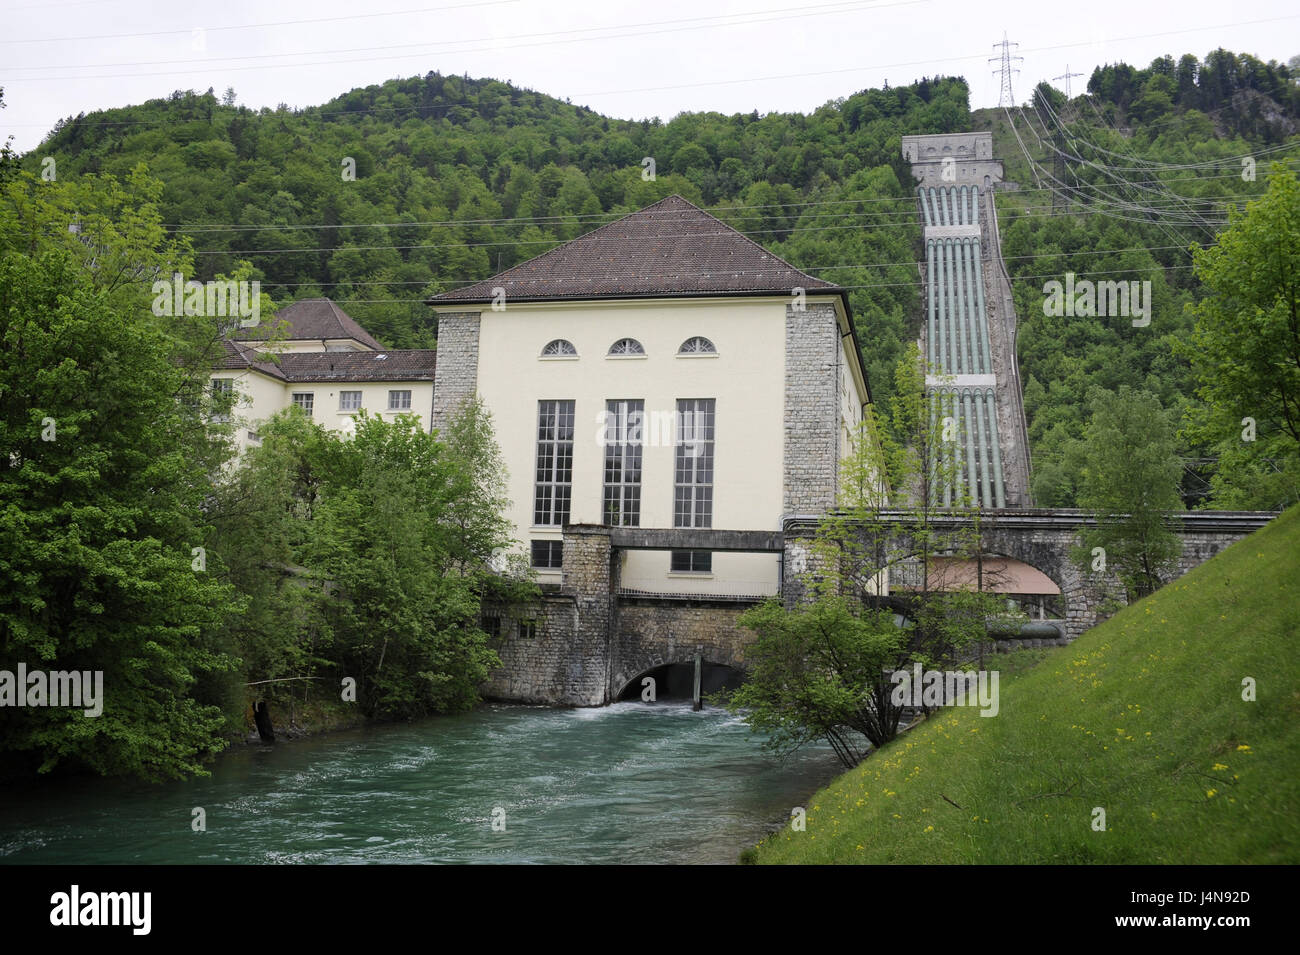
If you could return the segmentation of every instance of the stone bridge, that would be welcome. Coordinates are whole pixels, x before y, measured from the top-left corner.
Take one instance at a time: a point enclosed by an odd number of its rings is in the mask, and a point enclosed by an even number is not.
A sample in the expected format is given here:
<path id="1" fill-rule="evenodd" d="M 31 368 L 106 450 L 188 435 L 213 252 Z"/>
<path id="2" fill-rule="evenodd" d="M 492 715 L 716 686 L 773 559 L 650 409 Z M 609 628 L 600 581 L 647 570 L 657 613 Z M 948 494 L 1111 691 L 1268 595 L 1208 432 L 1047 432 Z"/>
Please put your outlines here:
<path id="1" fill-rule="evenodd" d="M 1090 512 L 1073 509 L 1001 509 L 979 511 L 978 530 L 982 554 L 1008 557 L 1038 570 L 1058 586 L 1065 604 L 1065 639 L 1072 640 L 1099 621 L 1099 613 L 1109 597 L 1124 603 L 1124 589 L 1112 573 L 1085 574 L 1072 560 L 1069 552 L 1078 542 L 1079 530 L 1096 524 Z M 1226 546 L 1260 528 L 1277 515 L 1273 512 L 1194 511 L 1181 514 L 1182 552 L 1175 577 L 1210 559 Z M 796 568 L 806 559 L 807 545 L 816 532 L 816 517 L 793 517 L 784 520 L 784 591 L 789 597 L 798 591 Z M 975 529 L 975 521 L 967 514 L 940 511 L 930 514 L 929 522 L 940 534 Z M 882 523 L 903 528 L 915 525 L 915 513 L 904 508 L 881 512 Z"/>
<path id="2" fill-rule="evenodd" d="M 619 557 L 622 550 L 704 549 L 713 551 L 782 552 L 782 591 L 788 603 L 800 592 L 797 568 L 806 563 L 809 544 L 817 529 L 817 517 L 786 517 L 782 532 L 650 529 L 573 524 L 564 528 L 563 586 L 548 593 L 520 619 L 507 620 L 494 644 L 504 663 L 484 687 L 487 696 L 518 701 L 593 706 L 615 701 L 645 674 L 664 665 L 692 662 L 697 653 L 707 663 L 745 670 L 745 650 L 754 635 L 737 624 L 737 617 L 760 598 L 689 595 L 635 595 L 620 592 Z M 1124 600 L 1119 581 L 1109 574 L 1084 574 L 1069 557 L 1079 531 L 1094 520 L 1081 510 L 1004 509 L 979 511 L 979 534 L 984 554 L 1010 558 L 1036 569 L 1058 587 L 1065 605 L 1064 640 L 1072 640 L 1098 621 L 1108 596 Z M 1183 550 L 1178 569 L 1179 576 L 1273 519 L 1273 512 L 1201 512 L 1181 514 Z M 931 525 L 950 532 L 975 527 L 971 517 L 955 512 L 931 514 Z M 902 529 L 911 525 L 913 513 L 899 509 L 884 512 L 881 519 Z"/>
<path id="3" fill-rule="evenodd" d="M 512 700 L 590 706 L 616 701 L 629 686 L 639 686 L 642 675 L 667 664 L 692 663 L 697 652 L 705 663 L 744 670 L 744 650 L 754 635 L 737 624 L 737 616 L 762 598 L 701 595 L 645 595 L 620 593 L 620 551 L 629 550 L 705 549 L 716 552 L 780 552 L 784 543 L 780 532 L 697 529 L 651 529 L 569 524 L 563 531 L 563 585 L 558 589 L 544 594 L 539 606 L 530 612 L 530 628 L 509 620 L 494 645 L 503 663 L 483 691 L 489 696 Z"/>

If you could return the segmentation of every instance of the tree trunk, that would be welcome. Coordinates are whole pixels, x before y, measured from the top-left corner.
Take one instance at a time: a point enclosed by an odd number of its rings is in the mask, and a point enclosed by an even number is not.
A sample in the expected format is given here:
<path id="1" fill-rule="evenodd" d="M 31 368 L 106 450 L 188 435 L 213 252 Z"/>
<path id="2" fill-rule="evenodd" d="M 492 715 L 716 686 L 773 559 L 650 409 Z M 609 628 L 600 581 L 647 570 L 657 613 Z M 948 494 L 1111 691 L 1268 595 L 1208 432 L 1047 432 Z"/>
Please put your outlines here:
<path id="1" fill-rule="evenodd" d="M 265 701 L 257 701 L 254 705 L 254 718 L 260 738 L 266 742 L 273 742 L 275 738 L 273 727 L 268 705 Z"/>

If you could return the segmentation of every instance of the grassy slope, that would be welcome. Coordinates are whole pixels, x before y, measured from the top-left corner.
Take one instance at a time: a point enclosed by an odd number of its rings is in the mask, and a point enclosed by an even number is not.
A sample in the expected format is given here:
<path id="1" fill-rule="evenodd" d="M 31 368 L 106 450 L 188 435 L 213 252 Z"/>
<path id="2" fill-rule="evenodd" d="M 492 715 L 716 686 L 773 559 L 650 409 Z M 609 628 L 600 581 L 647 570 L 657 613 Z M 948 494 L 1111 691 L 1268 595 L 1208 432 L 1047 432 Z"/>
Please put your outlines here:
<path id="1" fill-rule="evenodd" d="M 806 832 L 778 831 L 754 852 L 761 863 L 1300 863 L 1300 581 L 1300 507 L 1294 507 L 1268 526 L 1068 645 L 1050 652 L 1032 670 L 1002 676 L 1000 715 L 983 719 L 975 708 L 948 708 L 906 734 L 808 800 Z M 1257 680 L 1257 702 L 1242 701 L 1242 678 Z M 1105 808 L 1106 832 L 1092 831 L 1093 807 Z"/>

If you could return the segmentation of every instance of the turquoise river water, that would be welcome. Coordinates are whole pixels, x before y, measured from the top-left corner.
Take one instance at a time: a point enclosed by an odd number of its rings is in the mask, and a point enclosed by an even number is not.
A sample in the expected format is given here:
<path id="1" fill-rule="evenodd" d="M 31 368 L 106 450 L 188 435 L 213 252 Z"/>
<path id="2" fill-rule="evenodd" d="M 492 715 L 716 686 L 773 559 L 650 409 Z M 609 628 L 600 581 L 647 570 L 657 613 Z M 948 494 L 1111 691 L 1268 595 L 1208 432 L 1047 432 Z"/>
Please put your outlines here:
<path id="1" fill-rule="evenodd" d="M 237 747 L 215 760 L 210 778 L 154 786 L 92 779 L 63 779 L 7 787 L 0 795 L 0 864 L 33 863 L 731 863 L 840 770 L 828 748 L 813 748 L 778 762 L 760 750 L 760 742 L 738 718 L 716 708 L 693 714 L 688 704 L 625 702 L 602 708 L 569 710 L 492 704 L 466 715 L 346 731 L 283 743 Z M 192 831 L 195 808 L 204 809 L 207 831 Z"/>

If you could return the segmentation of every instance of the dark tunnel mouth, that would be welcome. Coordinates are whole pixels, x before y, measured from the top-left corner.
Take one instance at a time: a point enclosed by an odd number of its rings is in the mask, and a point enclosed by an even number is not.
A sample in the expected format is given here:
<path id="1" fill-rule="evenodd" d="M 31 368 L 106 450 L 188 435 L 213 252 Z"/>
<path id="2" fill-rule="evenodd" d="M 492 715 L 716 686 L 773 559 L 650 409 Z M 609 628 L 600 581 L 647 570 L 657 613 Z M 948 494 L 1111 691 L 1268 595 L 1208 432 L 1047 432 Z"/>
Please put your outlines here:
<path id="1" fill-rule="evenodd" d="M 692 661 L 663 664 L 642 672 L 632 679 L 619 694 L 617 701 L 642 701 L 646 686 L 643 682 L 646 677 L 654 678 L 655 702 L 674 701 L 689 701 L 693 700 L 695 663 Z M 701 693 L 704 697 L 721 689 L 735 689 L 743 683 L 743 674 L 731 665 L 703 662 L 701 672 Z"/>

